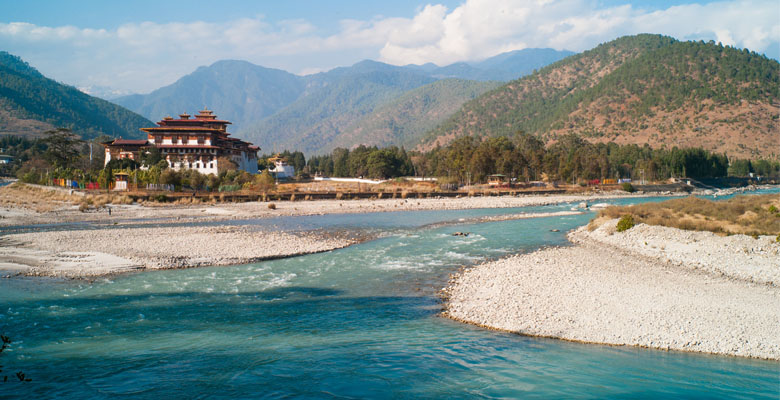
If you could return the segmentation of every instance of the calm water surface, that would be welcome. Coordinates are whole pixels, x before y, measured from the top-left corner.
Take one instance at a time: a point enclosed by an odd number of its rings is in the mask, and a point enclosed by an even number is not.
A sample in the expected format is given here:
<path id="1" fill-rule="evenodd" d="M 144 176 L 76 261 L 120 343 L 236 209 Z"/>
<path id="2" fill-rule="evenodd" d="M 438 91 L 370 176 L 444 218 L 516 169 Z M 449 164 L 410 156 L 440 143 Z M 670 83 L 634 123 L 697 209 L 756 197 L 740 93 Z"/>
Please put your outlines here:
<path id="1" fill-rule="evenodd" d="M 438 223 L 489 215 L 570 209 L 569 205 L 517 209 L 387 213 L 292 218 L 272 223 L 290 228 L 367 229 L 383 232 L 383 238 L 334 252 L 239 266 L 148 272 L 89 283 L 31 279 L 0 280 L 0 329 L 14 339 L 13 351 L 2 353 L 2 363 L 9 371 L 24 370 L 34 382 L 0 384 L 0 397 L 49 398 L 620 398 L 780 398 L 780 363 L 728 357 L 580 344 L 494 332 L 439 318 L 441 306 L 437 293 L 452 272 L 483 260 L 565 243 L 565 231 L 588 222 L 591 214 L 475 224 L 434 225 Z M 468 237 L 451 237 L 454 231 L 472 232 Z M 268 221 L 244 221 L 264 225 Z"/>

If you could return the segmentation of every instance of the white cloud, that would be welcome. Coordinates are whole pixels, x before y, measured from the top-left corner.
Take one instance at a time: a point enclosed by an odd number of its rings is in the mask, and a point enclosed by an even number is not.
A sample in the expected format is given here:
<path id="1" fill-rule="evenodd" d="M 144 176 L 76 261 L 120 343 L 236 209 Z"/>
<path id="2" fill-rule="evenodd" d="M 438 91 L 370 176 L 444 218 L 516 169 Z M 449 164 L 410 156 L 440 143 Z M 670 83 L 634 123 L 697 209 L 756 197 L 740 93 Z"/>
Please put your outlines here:
<path id="1" fill-rule="evenodd" d="M 112 30 L 82 28 L 71 26 L 49 27 L 22 22 L 0 23 L 0 47 L 25 59 L 45 74 L 61 81 L 81 86 L 104 86 L 139 92 L 149 91 L 170 83 L 201 65 L 207 65 L 221 59 L 242 59 L 262 65 L 300 73 L 324 70 L 339 65 L 348 65 L 367 57 L 398 65 L 432 62 L 440 65 L 489 57 L 502 52 L 530 47 L 545 47 L 582 51 L 620 36 L 641 33 L 660 33 L 683 39 L 712 40 L 769 54 L 774 57 L 780 56 L 780 27 L 776 0 L 738 0 L 677 6 L 650 12 L 627 5 L 594 10 L 591 0 L 468 0 L 454 9 L 435 4 L 421 6 L 412 18 L 380 17 L 370 20 L 341 20 L 337 32 L 326 35 L 308 21 L 300 19 L 270 22 L 262 16 L 248 17 L 222 23 L 196 21 L 164 23 L 143 22 L 126 24 Z"/>

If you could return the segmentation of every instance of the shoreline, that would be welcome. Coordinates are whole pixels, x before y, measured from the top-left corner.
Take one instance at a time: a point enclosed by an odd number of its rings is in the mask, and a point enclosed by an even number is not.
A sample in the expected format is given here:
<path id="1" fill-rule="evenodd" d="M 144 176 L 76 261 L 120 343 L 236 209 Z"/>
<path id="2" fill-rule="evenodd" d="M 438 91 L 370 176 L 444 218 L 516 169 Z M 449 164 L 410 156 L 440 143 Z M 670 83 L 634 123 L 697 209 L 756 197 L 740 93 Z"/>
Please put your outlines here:
<path id="1" fill-rule="evenodd" d="M 568 203 L 591 202 L 605 199 L 667 196 L 671 198 L 682 194 L 646 193 L 640 194 L 618 191 L 609 193 L 587 194 L 533 195 L 444 198 L 404 199 L 313 200 L 309 201 L 259 202 L 176 205 L 166 204 L 142 205 L 138 204 L 120 205 L 107 205 L 111 210 L 110 216 L 107 208 L 82 212 L 74 204 L 62 203 L 52 211 L 40 212 L 7 204 L 0 206 L 0 230 L 10 227 L 44 225 L 50 224 L 126 222 L 143 223 L 190 222 L 215 222 L 242 219 L 271 218 L 285 216 L 296 216 L 405 211 L 459 210 L 485 208 L 514 208 Z M 274 204 L 275 209 L 270 209 L 269 204 Z"/>
<path id="2" fill-rule="evenodd" d="M 111 206 L 111 215 L 104 211 L 97 222 L 93 213 L 83 213 L 71 205 L 51 211 L 41 212 L 5 206 L 0 208 L 0 273 L 7 277 L 20 275 L 84 279 L 149 270 L 244 264 L 338 249 L 367 240 L 346 235 L 313 230 L 292 232 L 251 230 L 245 225 L 187 226 L 188 222 L 195 223 L 292 216 L 405 211 L 492 208 L 515 208 L 564 203 L 593 202 L 605 199 L 646 196 L 620 192 L 596 195 L 553 195 L 411 199 L 327 200 L 276 203 L 276 209 L 270 209 L 267 202 L 236 203 L 207 205 L 168 205 L 148 207 L 140 205 Z M 528 214 L 521 212 L 508 215 L 468 219 L 471 223 L 545 216 L 551 213 Z M 85 229 L 46 230 L 47 226 L 90 223 L 100 222 L 101 226 L 89 226 Z M 552 215 L 575 215 L 583 211 L 558 211 Z M 176 223 L 177 227 L 156 227 L 152 224 Z M 13 233 L 9 228 L 26 227 L 22 233 Z M 128 222 L 134 224 L 132 228 L 121 226 Z"/>
<path id="3" fill-rule="evenodd" d="M 369 239 L 344 233 L 326 234 L 319 232 L 303 232 L 295 233 L 252 230 L 245 226 L 213 226 L 209 227 L 174 227 L 97 229 L 68 231 L 54 231 L 13 234 L 0 237 L 0 270 L 10 274 L 4 277 L 21 276 L 35 276 L 74 279 L 90 279 L 127 273 L 166 269 L 180 269 L 200 267 L 236 265 L 337 250 Z"/>
<path id="4" fill-rule="evenodd" d="M 744 270 L 731 267 L 744 265 L 750 254 L 725 262 L 717 268 L 704 265 L 707 260 L 694 264 L 674 254 L 663 256 L 665 249 L 656 248 L 656 253 L 636 251 L 631 240 L 616 246 L 621 234 L 608 235 L 608 223 L 595 234 L 582 227 L 570 233 L 571 246 L 550 248 L 513 256 L 472 267 L 453 275 L 447 287 L 442 290 L 445 306 L 443 316 L 461 322 L 492 329 L 524 335 L 614 346 L 633 346 L 653 349 L 696 352 L 780 361 L 780 289 L 772 279 L 746 279 Z M 702 248 L 716 249 L 723 244 L 704 237 L 695 242 Z M 769 236 L 757 240 L 746 236 L 735 239 L 771 244 L 774 251 L 780 249 L 780 243 L 772 244 Z M 644 234 L 641 224 L 623 233 Z M 696 253 L 689 248 L 681 252 L 695 259 Z M 776 256 L 770 252 L 766 257 L 771 262 Z M 609 236 L 612 242 L 604 240 L 602 234 Z M 668 236 L 660 240 L 675 240 Z"/>

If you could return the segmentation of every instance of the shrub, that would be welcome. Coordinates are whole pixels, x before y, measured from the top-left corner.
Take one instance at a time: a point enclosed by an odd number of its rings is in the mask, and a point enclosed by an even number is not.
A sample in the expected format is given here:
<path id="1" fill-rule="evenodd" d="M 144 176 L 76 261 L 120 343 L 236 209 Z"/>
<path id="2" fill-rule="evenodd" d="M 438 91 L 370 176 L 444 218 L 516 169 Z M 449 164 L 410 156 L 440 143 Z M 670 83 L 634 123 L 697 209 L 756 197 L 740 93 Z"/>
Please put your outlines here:
<path id="1" fill-rule="evenodd" d="M 269 209 L 274 210 L 276 209 L 276 207 L 275 203 L 269 203 L 268 206 Z"/>
<path id="2" fill-rule="evenodd" d="M 620 218 L 620 219 L 617 224 L 617 230 L 618 232 L 622 232 L 627 230 L 630 229 L 635 226 L 635 222 L 633 216 L 629 214 L 627 214 Z"/>
<path id="3" fill-rule="evenodd" d="M 773 213 L 778 213 L 778 208 L 776 206 L 772 205 L 770 205 L 768 209 L 769 212 L 775 214 Z"/>
<path id="4" fill-rule="evenodd" d="M 636 190 L 631 183 L 627 182 L 624 182 L 622 185 L 622 189 L 627 192 L 632 193 L 636 191 Z"/>

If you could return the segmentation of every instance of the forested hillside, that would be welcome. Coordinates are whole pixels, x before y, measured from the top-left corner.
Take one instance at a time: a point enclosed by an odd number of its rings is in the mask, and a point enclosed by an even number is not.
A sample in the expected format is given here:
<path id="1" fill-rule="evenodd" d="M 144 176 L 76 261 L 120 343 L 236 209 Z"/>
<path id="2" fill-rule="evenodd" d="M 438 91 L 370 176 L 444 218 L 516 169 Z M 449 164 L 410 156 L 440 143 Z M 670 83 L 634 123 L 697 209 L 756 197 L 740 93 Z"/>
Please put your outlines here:
<path id="1" fill-rule="evenodd" d="M 507 136 L 520 131 L 537 135 L 549 143 L 568 133 L 577 133 L 594 142 L 647 143 L 655 147 L 700 147 L 732 156 L 777 158 L 780 154 L 780 136 L 778 129 L 780 70 L 778 62 L 752 52 L 704 42 L 684 42 L 658 35 L 639 35 L 621 38 L 553 64 L 533 74 L 507 84 L 468 103 L 450 119 L 429 134 L 423 149 L 446 143 L 459 136 Z"/>
<path id="2" fill-rule="evenodd" d="M 19 58 L 6 52 L 0 52 L 0 134 L 9 134 L 27 136 L 34 136 L 58 127 L 68 128 L 83 138 L 92 138 L 102 135 L 130 138 L 144 136 L 138 129 L 150 125 L 151 121 L 120 106 L 85 94 L 73 87 L 61 84 L 44 76 L 34 68 Z"/>

